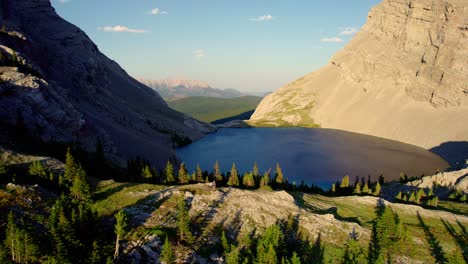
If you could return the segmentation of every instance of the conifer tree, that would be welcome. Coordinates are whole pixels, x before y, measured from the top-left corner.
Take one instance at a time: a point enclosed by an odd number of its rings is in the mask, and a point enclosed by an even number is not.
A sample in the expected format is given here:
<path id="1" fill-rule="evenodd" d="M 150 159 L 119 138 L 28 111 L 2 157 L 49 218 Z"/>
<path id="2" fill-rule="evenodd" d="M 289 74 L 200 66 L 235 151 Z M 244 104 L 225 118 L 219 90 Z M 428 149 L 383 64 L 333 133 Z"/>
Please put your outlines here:
<path id="1" fill-rule="evenodd" d="M 265 172 L 261 179 L 260 183 L 260 187 L 264 187 L 269 185 L 270 179 L 270 175 L 269 177 L 270 171 L 266 171 L 268 172 Z"/>
<path id="2" fill-rule="evenodd" d="M 243 183 L 244 186 L 249 187 L 254 187 L 255 185 L 254 177 L 252 173 L 246 173 L 243 177 L 242 179 Z"/>
<path id="3" fill-rule="evenodd" d="M 223 180 L 222 175 L 220 169 L 219 163 L 217 160 L 214 165 L 214 177 L 216 181 L 221 181 Z"/>
<path id="4" fill-rule="evenodd" d="M 227 255 L 231 250 L 231 248 L 229 244 L 224 230 L 223 229 L 221 236 L 221 244 L 223 251 L 224 255 Z"/>
<path id="5" fill-rule="evenodd" d="M 276 165 L 275 182 L 276 183 L 280 185 L 282 185 L 284 181 L 284 178 L 282 170 L 278 162 Z"/>
<path id="6" fill-rule="evenodd" d="M 6 230 L 6 237 L 5 242 L 4 242 L 6 247 L 9 251 L 11 258 L 14 262 L 18 261 L 20 248 L 19 241 L 17 226 L 16 227 L 14 216 L 12 211 L 11 210 L 9 214 L 8 214 Z"/>
<path id="7" fill-rule="evenodd" d="M 300 259 L 295 251 L 294 251 L 291 258 L 290 263 L 291 264 L 301 264 L 301 263 Z"/>
<path id="8" fill-rule="evenodd" d="M 175 256 L 172 247 L 170 243 L 167 235 L 166 234 L 165 244 L 164 242 L 163 248 L 161 254 L 161 261 L 166 264 L 170 264 L 175 263 Z"/>
<path id="9" fill-rule="evenodd" d="M 115 250 L 114 255 L 114 259 L 117 259 L 119 256 L 120 239 L 126 234 L 128 226 L 128 218 L 127 214 L 124 210 L 120 210 L 115 216 L 116 220 L 115 231 L 116 237 Z"/>
<path id="10" fill-rule="evenodd" d="M 398 193 L 395 197 L 396 200 L 398 201 L 402 200 L 402 192 L 401 191 L 399 192 Z"/>
<path id="11" fill-rule="evenodd" d="M 428 192 L 427 196 L 430 197 L 434 196 L 434 193 L 432 188 L 428 188 Z"/>
<path id="12" fill-rule="evenodd" d="M 348 175 L 345 175 L 342 179 L 342 180 L 339 187 L 342 188 L 346 188 L 350 187 L 350 179 Z"/>
<path id="13" fill-rule="evenodd" d="M 460 199 L 461 202 L 466 202 L 467 200 L 467 194 L 463 194 Z"/>
<path id="14" fill-rule="evenodd" d="M 190 228 L 189 224 L 190 220 L 187 209 L 185 200 L 182 196 L 179 200 L 177 208 L 177 223 L 179 240 L 187 243 L 190 244 L 194 242 L 194 238 L 190 230 Z"/>
<path id="15" fill-rule="evenodd" d="M 29 174 L 33 176 L 37 176 L 42 178 L 46 178 L 47 174 L 46 170 L 45 170 L 40 161 L 33 161 L 29 167 L 29 171 L 28 169 Z"/>
<path id="16" fill-rule="evenodd" d="M 72 154 L 71 155 L 71 151 L 70 147 L 68 147 L 66 155 L 65 164 L 65 171 L 63 177 L 63 183 L 65 186 L 69 186 L 72 182 L 74 177 L 76 174 L 78 169 L 78 165 L 76 163 Z"/>
<path id="17" fill-rule="evenodd" d="M 362 247 L 359 243 L 356 237 L 350 237 L 348 240 L 346 245 L 344 258 L 342 263 L 345 264 L 363 264 L 367 263 L 367 260 Z"/>
<path id="18" fill-rule="evenodd" d="M 239 262 L 239 251 L 235 248 L 226 255 L 226 264 L 238 264 Z"/>
<path id="19" fill-rule="evenodd" d="M 254 177 L 260 176 L 259 175 L 259 170 L 258 165 L 256 160 L 254 163 L 252 172 Z"/>
<path id="20" fill-rule="evenodd" d="M 79 165 L 76 173 L 73 178 L 71 187 L 70 188 L 70 192 L 74 198 L 78 199 L 79 200 L 87 201 L 91 200 L 91 192 L 90 187 L 87 181 L 87 178 L 86 173 L 82 167 L 80 166 Z"/>
<path id="21" fill-rule="evenodd" d="M 150 165 L 145 165 L 145 166 L 142 170 L 141 175 L 142 179 L 146 182 L 151 182 L 153 178 L 153 175 L 151 170 L 149 166 Z"/>
<path id="22" fill-rule="evenodd" d="M 416 198 L 414 192 L 411 192 L 411 193 L 408 199 L 408 202 L 413 203 L 417 202 L 416 201 Z"/>
<path id="23" fill-rule="evenodd" d="M 370 194 L 370 192 L 369 185 L 366 183 L 365 183 L 362 189 L 362 193 L 366 194 Z"/>
<path id="24" fill-rule="evenodd" d="M 379 182 L 377 182 L 375 187 L 373 195 L 374 194 L 376 196 L 380 196 L 381 190 L 381 186 Z"/>
<path id="25" fill-rule="evenodd" d="M 199 165 L 200 164 L 197 164 L 196 169 L 196 180 L 198 183 L 202 183 L 204 181 L 203 178 L 203 172 Z"/>
<path id="26" fill-rule="evenodd" d="M 181 163 L 180 166 L 178 173 L 178 175 L 179 183 L 183 184 L 187 184 L 189 181 L 190 180 L 184 163 Z"/>
<path id="27" fill-rule="evenodd" d="M 173 167 L 172 163 L 169 161 L 168 161 L 165 168 L 165 183 L 174 183 L 175 181 L 175 179 Z"/>
<path id="28" fill-rule="evenodd" d="M 7 170 L 4 162 L 2 157 L 2 153 L 0 151 L 0 176 L 7 174 Z"/>
<path id="29" fill-rule="evenodd" d="M 233 163 L 232 166 L 228 180 L 228 186 L 239 186 L 239 179 L 237 169 L 235 163 Z"/>
<path id="30" fill-rule="evenodd" d="M 358 182 L 355 186 L 353 193 L 356 194 L 361 194 L 361 187 L 359 183 Z"/>

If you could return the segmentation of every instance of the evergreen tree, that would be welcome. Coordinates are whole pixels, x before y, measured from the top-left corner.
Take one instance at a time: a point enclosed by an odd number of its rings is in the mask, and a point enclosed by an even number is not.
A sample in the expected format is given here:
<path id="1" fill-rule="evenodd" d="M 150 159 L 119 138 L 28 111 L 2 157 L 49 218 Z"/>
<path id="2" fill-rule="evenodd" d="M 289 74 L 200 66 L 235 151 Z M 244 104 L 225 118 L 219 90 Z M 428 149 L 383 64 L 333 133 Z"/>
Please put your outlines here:
<path id="1" fill-rule="evenodd" d="M 399 181 L 401 184 L 405 183 L 405 179 L 408 177 L 404 174 L 406 173 L 401 172 L 399 177 Z"/>
<path id="2" fill-rule="evenodd" d="M 169 183 L 170 184 L 176 182 L 175 179 L 173 167 L 172 163 L 169 161 L 168 161 L 165 168 L 165 183 Z"/>
<path id="3" fill-rule="evenodd" d="M 254 163 L 252 172 L 254 177 L 260 176 L 259 175 L 259 170 L 258 165 L 256 160 Z"/>
<path id="4" fill-rule="evenodd" d="M 270 177 L 269 175 L 270 171 L 267 171 L 267 173 L 266 171 L 261 179 L 260 183 L 260 187 L 264 187 L 268 186 L 270 181 Z"/>
<path id="5" fill-rule="evenodd" d="M 466 202 L 467 200 L 467 195 L 465 194 L 463 194 L 460 199 L 461 202 Z"/>
<path id="6" fill-rule="evenodd" d="M 414 192 L 411 192 L 411 193 L 408 199 L 408 202 L 413 203 L 417 202 L 416 201 L 416 198 Z"/>
<path id="7" fill-rule="evenodd" d="M 190 230 L 190 228 L 189 224 L 190 220 L 187 209 L 185 200 L 182 196 L 179 200 L 177 208 L 177 223 L 179 240 L 187 243 L 190 244 L 194 242 L 194 238 Z"/>
<path id="8" fill-rule="evenodd" d="M 90 187 L 87 181 L 87 178 L 86 173 L 83 168 L 79 166 L 74 176 L 72 181 L 72 185 L 70 189 L 70 192 L 73 197 L 79 200 L 87 201 L 91 200 L 91 192 Z"/>
<path id="9" fill-rule="evenodd" d="M 301 264 L 301 263 L 300 259 L 295 251 L 294 251 L 291 258 L 290 263 L 291 264 Z"/>
<path id="10" fill-rule="evenodd" d="M 114 259 L 117 259 L 119 256 L 120 239 L 126 234 L 128 226 L 128 218 L 127 214 L 124 210 L 120 210 L 115 216 L 116 220 L 115 228 L 116 240 L 115 246 Z"/>
<path id="11" fill-rule="evenodd" d="M 430 197 L 434 196 L 434 193 L 432 188 L 428 188 L 428 192 L 427 196 Z"/>
<path id="12" fill-rule="evenodd" d="M 276 165 L 275 182 L 276 184 L 281 185 L 283 184 L 284 180 L 284 178 L 282 170 L 278 162 Z"/>
<path id="13" fill-rule="evenodd" d="M 0 176 L 8 174 L 7 173 L 7 171 L 6 166 L 4 162 L 2 157 L 2 153 L 0 151 Z"/>
<path id="14" fill-rule="evenodd" d="M 346 245 L 344 258 L 342 263 L 345 264 L 363 264 L 367 263 L 367 261 L 363 248 L 359 243 L 357 237 L 353 237 L 351 236 L 348 240 L 347 244 Z"/>
<path id="15" fill-rule="evenodd" d="M 380 196 L 381 190 L 381 186 L 379 182 L 377 182 L 375 187 L 373 195 L 374 194 L 376 196 Z"/>
<path id="16" fill-rule="evenodd" d="M 334 182 L 331 187 L 330 193 L 331 192 L 333 194 L 337 193 L 336 192 L 336 185 Z"/>
<path id="17" fill-rule="evenodd" d="M 233 163 L 232 166 L 228 180 L 228 186 L 239 186 L 239 179 L 237 169 L 235 163 Z"/>
<path id="18" fill-rule="evenodd" d="M 355 186 L 353 193 L 356 194 L 361 194 L 361 187 L 359 183 L 358 182 Z"/>
<path id="19" fill-rule="evenodd" d="M 397 201 L 401 201 L 402 199 L 402 192 L 401 191 L 399 192 L 398 193 L 395 197 L 395 198 Z"/>
<path id="20" fill-rule="evenodd" d="M 223 180 L 222 175 L 220 170 L 220 166 L 218 161 L 216 161 L 214 165 L 214 177 L 216 181 L 221 181 Z"/>
<path id="21" fill-rule="evenodd" d="M 47 177 L 47 173 L 42 164 L 40 161 L 33 161 L 30 165 L 28 170 L 29 174 L 33 176 L 37 176 L 42 178 L 46 178 Z"/>
<path id="22" fill-rule="evenodd" d="M 6 230 L 6 238 L 4 243 L 6 248 L 8 249 L 12 260 L 15 262 L 19 260 L 20 250 L 20 246 L 17 225 L 16 227 L 14 216 L 12 211 L 8 214 Z"/>
<path id="23" fill-rule="evenodd" d="M 170 264 L 175 263 L 175 256 L 172 247 L 170 243 L 167 234 L 166 236 L 165 243 L 164 243 L 160 258 L 163 263 Z"/>
<path id="24" fill-rule="evenodd" d="M 345 175 L 342 179 L 342 180 L 339 187 L 342 188 L 349 188 L 350 186 L 350 179 L 348 175 Z"/>
<path id="25" fill-rule="evenodd" d="M 200 164 L 197 164 L 196 169 L 196 182 L 201 183 L 203 182 L 203 172 L 199 165 Z"/>
<path id="26" fill-rule="evenodd" d="M 153 176 L 152 172 L 149 166 L 150 165 L 147 165 L 142 169 L 141 174 L 141 178 L 146 182 L 152 182 Z"/>
<path id="27" fill-rule="evenodd" d="M 226 264 L 238 264 L 239 262 L 239 251 L 236 249 L 234 249 L 226 255 Z"/>
<path id="28" fill-rule="evenodd" d="M 242 179 L 243 183 L 243 185 L 250 188 L 255 186 L 255 184 L 254 177 L 252 173 L 246 173 L 243 177 Z"/>
<path id="29" fill-rule="evenodd" d="M 188 183 L 190 179 L 188 174 L 184 163 L 181 163 L 180 166 L 178 173 L 178 175 L 179 183 L 183 184 L 187 184 Z"/>
<path id="30" fill-rule="evenodd" d="M 73 179 L 77 172 L 78 168 L 78 166 L 74 159 L 73 154 L 72 156 L 70 146 L 67 150 L 65 162 L 65 169 L 63 177 L 63 184 L 66 186 L 70 186 L 73 180 Z"/>
<path id="31" fill-rule="evenodd" d="M 365 183 L 365 184 L 362 189 L 362 193 L 365 194 L 370 194 L 371 191 L 370 191 L 368 183 Z"/>

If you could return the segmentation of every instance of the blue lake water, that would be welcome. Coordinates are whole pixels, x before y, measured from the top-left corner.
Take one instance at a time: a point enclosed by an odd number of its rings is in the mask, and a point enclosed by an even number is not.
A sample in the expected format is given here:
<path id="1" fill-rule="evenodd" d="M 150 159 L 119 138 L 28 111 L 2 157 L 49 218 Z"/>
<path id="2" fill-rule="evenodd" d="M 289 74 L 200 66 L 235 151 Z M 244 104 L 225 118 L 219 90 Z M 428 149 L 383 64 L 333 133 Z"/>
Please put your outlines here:
<path id="1" fill-rule="evenodd" d="M 177 149 L 177 155 L 186 164 L 189 171 L 193 171 L 198 163 L 203 170 L 212 171 L 214 163 L 217 159 L 223 172 L 228 172 L 234 162 L 240 172 L 250 171 L 256 160 L 261 171 L 274 170 L 277 161 L 282 168 L 285 176 L 291 182 L 295 181 L 298 185 L 302 180 L 309 184 L 313 183 L 326 188 L 333 182 L 340 179 L 345 175 L 349 175 L 353 182 L 356 176 L 366 177 L 370 174 L 373 179 L 377 179 L 382 174 L 386 181 L 399 179 L 400 172 L 404 172 L 411 176 L 429 175 L 439 170 L 443 170 L 448 167 L 447 162 L 438 156 L 422 148 L 404 143 L 361 134 L 329 129 L 295 128 L 226 128 L 210 134 L 200 140 L 181 148 Z"/>

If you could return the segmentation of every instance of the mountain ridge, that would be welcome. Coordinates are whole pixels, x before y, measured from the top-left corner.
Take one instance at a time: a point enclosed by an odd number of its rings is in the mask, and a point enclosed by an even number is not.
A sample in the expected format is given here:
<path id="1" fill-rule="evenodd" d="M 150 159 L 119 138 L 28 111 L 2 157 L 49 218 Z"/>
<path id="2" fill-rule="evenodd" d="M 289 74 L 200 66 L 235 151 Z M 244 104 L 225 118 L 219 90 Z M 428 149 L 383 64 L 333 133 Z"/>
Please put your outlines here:
<path id="1" fill-rule="evenodd" d="M 281 126 L 318 126 L 346 130 L 397 140 L 431 149 L 447 141 L 468 141 L 468 126 L 465 121 L 468 114 L 468 68 L 466 64 L 468 57 L 465 51 L 468 44 L 468 10 L 466 1 L 422 0 L 417 1 L 397 0 L 385 0 L 370 11 L 367 22 L 346 47 L 333 56 L 327 65 L 315 72 L 309 74 L 281 88 L 263 100 L 253 115 L 249 123 L 254 125 Z"/>

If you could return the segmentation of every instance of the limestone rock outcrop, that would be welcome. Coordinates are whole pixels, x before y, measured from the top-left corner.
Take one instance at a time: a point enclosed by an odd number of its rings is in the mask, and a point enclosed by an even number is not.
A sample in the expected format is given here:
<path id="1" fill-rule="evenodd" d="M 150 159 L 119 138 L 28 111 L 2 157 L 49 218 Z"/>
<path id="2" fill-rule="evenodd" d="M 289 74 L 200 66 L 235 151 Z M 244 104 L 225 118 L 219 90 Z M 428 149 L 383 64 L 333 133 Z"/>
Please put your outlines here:
<path id="1" fill-rule="evenodd" d="M 261 126 L 317 126 L 340 129 L 398 140 L 427 148 L 431 148 L 448 141 L 468 141 L 468 0 L 385 0 L 370 11 L 367 22 L 362 29 L 343 50 L 337 53 L 326 66 L 289 84 L 266 97 L 260 104 L 251 118 L 250 124 Z"/>
<path id="2" fill-rule="evenodd" d="M 127 159 L 139 156 L 161 166 L 174 154 L 174 141 L 196 140 L 214 128 L 171 109 L 156 92 L 132 78 L 115 62 L 105 56 L 83 31 L 59 17 L 48 0 L 2 0 L 0 4 L 0 20 L 2 27 L 0 34 L 0 119 L 3 124 L 16 125 L 22 119 L 28 132 L 46 141 L 53 141 L 65 143 L 76 143 L 86 150 L 94 151 L 98 137 L 103 144 L 106 155 L 119 165 L 125 166 Z"/>

